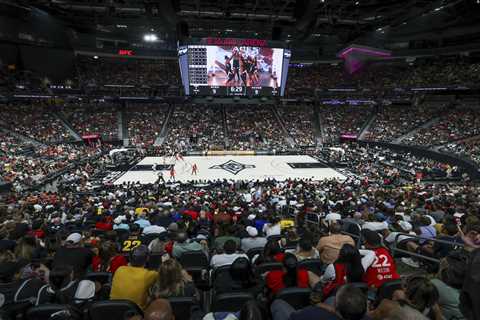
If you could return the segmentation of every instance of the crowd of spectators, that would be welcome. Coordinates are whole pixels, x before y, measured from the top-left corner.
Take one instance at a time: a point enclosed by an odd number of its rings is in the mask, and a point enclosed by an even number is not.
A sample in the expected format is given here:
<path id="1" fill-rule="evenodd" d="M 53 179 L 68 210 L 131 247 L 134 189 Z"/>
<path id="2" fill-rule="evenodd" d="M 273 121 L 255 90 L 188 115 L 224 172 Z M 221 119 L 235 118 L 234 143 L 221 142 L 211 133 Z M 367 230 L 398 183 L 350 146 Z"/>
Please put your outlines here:
<path id="1" fill-rule="evenodd" d="M 402 143 L 413 145 L 427 146 L 427 147 L 443 145 L 454 141 L 470 137 L 480 134 L 480 117 L 478 111 L 474 108 L 460 108 L 462 107 L 447 112 L 435 123 L 432 126 L 418 130 L 414 135 L 403 140 Z"/>
<path id="2" fill-rule="evenodd" d="M 354 106 L 346 106 L 342 105 L 338 106 L 329 106 L 325 105 L 320 107 L 319 111 L 324 141 L 325 144 L 333 144 L 339 141 L 343 134 L 358 136 L 361 132 L 361 130 L 370 116 L 372 116 L 375 107 L 366 105 Z"/>
<path id="3" fill-rule="evenodd" d="M 290 68 L 287 86 L 287 96 L 313 95 L 315 89 L 325 90 L 331 88 L 350 88 L 372 90 L 379 93 L 396 88 L 449 86 L 463 85 L 468 86 L 475 86 L 479 80 L 480 63 L 460 58 L 440 58 L 432 59 L 418 60 L 414 63 L 387 61 L 373 63 L 365 66 L 359 70 L 351 73 L 346 70 L 343 63 L 306 65 L 302 67 L 296 67 Z"/>
<path id="4" fill-rule="evenodd" d="M 167 147 L 173 151 L 188 151 L 192 150 L 201 151 L 224 149 L 225 143 L 225 131 L 223 117 L 223 107 L 219 106 L 206 107 L 205 105 L 195 104 L 189 105 L 176 105 L 172 117 L 169 123 L 169 131 L 165 143 Z"/>
<path id="5" fill-rule="evenodd" d="M 380 107 L 376 115 L 376 117 L 365 136 L 365 140 L 372 140 L 377 141 L 390 142 L 415 129 L 443 113 L 444 109 L 440 106 L 431 107 L 429 106 L 416 106 L 412 105 L 407 107 L 400 105 L 393 105 L 389 106 Z"/>
<path id="6" fill-rule="evenodd" d="M 446 153 L 453 153 L 458 155 L 462 157 L 465 157 L 473 161 L 478 164 L 480 164 L 480 138 L 474 138 L 472 139 L 468 139 L 464 141 L 455 142 L 449 143 L 440 147 L 439 150 Z"/>
<path id="7" fill-rule="evenodd" d="M 282 151 L 286 150 L 291 146 L 287 143 L 285 134 L 271 107 L 265 106 L 256 106 L 243 105 L 241 106 L 227 106 L 226 111 L 226 120 L 229 145 L 229 149 L 234 150 L 269 150 Z"/>
<path id="8" fill-rule="evenodd" d="M 103 104 L 88 104 L 74 105 L 68 105 L 64 107 L 64 111 L 65 117 L 73 127 L 81 136 L 86 135 L 98 135 L 105 140 L 118 140 L 119 120 L 119 108 L 114 104 L 105 103 Z"/>
<path id="9" fill-rule="evenodd" d="M 59 119 L 54 114 L 56 111 L 54 107 L 44 105 L 42 102 L 36 102 L 26 105 L 17 105 L 5 106 L 0 108 L 0 121 L 4 124 L 6 128 L 11 130 L 17 133 L 34 139 L 44 143 L 53 143 L 71 140 L 71 137 Z"/>
<path id="10" fill-rule="evenodd" d="M 289 134 L 294 140 L 297 146 L 316 146 L 316 140 L 314 135 L 314 131 L 313 124 L 315 120 L 314 117 L 314 107 L 310 105 L 311 106 L 296 106 L 284 105 L 277 108 L 278 112 L 282 119 L 286 129 Z"/>
<path id="11" fill-rule="evenodd" d="M 123 114 L 127 117 L 128 135 L 131 144 L 135 146 L 146 147 L 153 145 L 160 134 L 168 113 L 169 106 L 165 104 L 157 105 L 159 104 L 142 104 L 141 105 L 129 104 L 127 108 Z"/>
<path id="12" fill-rule="evenodd" d="M 17 192 L 0 196 L 1 224 L 0 291 L 5 297 L 2 317 L 20 313 L 23 309 L 12 309 L 15 301 L 24 303 L 24 310 L 32 306 L 58 303 L 71 306 L 69 319 L 76 319 L 74 311 L 94 310 L 97 301 L 112 299 L 128 299 L 144 311 L 145 320 L 152 313 L 168 310 L 179 319 L 182 310 L 170 307 L 168 300 L 180 297 L 191 299 L 194 307 L 187 319 L 218 319 L 221 315 L 218 311 L 246 313 L 244 309 L 253 303 L 258 319 L 360 319 L 367 315 L 373 319 L 389 319 L 401 311 L 416 315 L 411 319 L 466 319 L 472 314 L 477 314 L 478 268 L 465 263 L 470 255 L 477 260 L 480 246 L 480 200 L 478 186 L 464 182 L 460 185 L 439 183 L 423 184 L 397 179 L 388 184 L 372 179 L 325 180 L 212 181 L 200 186 L 195 182 L 180 184 L 141 184 L 105 185 L 92 191 L 91 187 L 93 174 L 84 175 L 99 164 L 94 160 L 73 172 L 68 183 L 62 184 L 56 192 Z M 440 265 L 416 258 L 395 259 L 397 246 L 404 246 L 405 250 L 440 259 Z M 400 281 L 401 272 L 400 263 L 423 271 Z M 218 300 L 230 295 L 242 295 L 246 299 L 219 306 Z M 112 273 L 112 280 L 102 280 L 91 274 L 95 271 Z M 386 283 L 395 287 L 389 293 L 382 291 Z M 212 297 L 213 305 L 204 300 L 205 294 Z M 286 294 L 289 289 L 296 298 L 302 295 L 306 299 L 298 299 Z M 376 298 L 368 303 L 366 299 L 376 293 Z M 437 239 L 451 241 L 446 244 L 437 243 Z M 119 314 L 114 306 L 111 314 Z M 347 163 L 351 160 L 347 150 Z"/>
<path id="13" fill-rule="evenodd" d="M 112 58 L 102 57 L 95 59 L 89 56 L 77 56 L 77 65 L 78 75 L 83 88 L 88 92 L 95 94 L 119 94 L 125 96 L 134 96 L 138 95 L 145 96 L 158 96 L 167 95 L 170 89 L 177 89 L 180 84 L 180 79 L 178 63 L 174 60 L 143 59 L 121 58 Z"/>

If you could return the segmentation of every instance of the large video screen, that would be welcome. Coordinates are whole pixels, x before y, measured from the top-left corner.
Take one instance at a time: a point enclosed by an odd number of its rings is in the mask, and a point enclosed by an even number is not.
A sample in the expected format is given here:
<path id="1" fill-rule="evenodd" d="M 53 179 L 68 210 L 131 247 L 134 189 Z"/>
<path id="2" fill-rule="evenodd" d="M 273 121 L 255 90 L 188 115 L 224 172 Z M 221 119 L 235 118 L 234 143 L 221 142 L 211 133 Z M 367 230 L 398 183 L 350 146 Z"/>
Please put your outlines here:
<path id="1" fill-rule="evenodd" d="M 289 50 L 265 47 L 231 46 L 197 45 L 191 45 L 179 48 L 179 57 L 182 80 L 187 95 L 218 96 L 282 96 L 284 92 L 284 87 L 290 54 Z"/>

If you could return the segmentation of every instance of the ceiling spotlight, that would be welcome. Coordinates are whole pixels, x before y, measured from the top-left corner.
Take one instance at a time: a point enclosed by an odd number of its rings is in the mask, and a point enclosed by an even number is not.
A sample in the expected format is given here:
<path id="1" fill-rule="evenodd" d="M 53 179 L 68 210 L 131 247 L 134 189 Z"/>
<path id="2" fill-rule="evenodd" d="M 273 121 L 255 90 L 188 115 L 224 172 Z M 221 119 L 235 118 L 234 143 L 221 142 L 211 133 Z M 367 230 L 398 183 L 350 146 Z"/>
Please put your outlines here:
<path id="1" fill-rule="evenodd" d="M 154 42 L 158 40 L 158 39 L 157 35 L 153 34 L 145 34 L 143 38 L 145 42 Z"/>
<path id="2" fill-rule="evenodd" d="M 94 58 L 92 59 L 96 59 L 100 58 L 96 55 L 92 57 Z"/>
<path id="3" fill-rule="evenodd" d="M 355 5 L 359 5 L 359 1 L 357 1 L 356 0 Z"/>

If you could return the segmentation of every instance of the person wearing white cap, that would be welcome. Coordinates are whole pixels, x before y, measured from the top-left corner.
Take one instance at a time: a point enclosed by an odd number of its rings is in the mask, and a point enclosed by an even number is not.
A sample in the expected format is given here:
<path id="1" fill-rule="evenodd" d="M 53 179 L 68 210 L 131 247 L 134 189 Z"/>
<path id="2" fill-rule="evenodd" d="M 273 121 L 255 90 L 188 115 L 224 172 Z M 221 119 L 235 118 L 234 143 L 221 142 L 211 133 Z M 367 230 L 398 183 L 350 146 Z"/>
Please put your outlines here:
<path id="1" fill-rule="evenodd" d="M 83 247 L 82 240 L 82 235 L 78 233 L 71 233 L 66 239 L 64 246 L 58 249 L 55 255 L 52 263 L 53 267 L 58 266 L 70 266 L 74 269 L 75 276 L 77 279 L 83 276 L 87 270 L 91 265 L 93 257 L 93 252 L 89 249 Z"/>
<path id="2" fill-rule="evenodd" d="M 122 229 L 126 230 L 130 230 L 130 226 L 126 223 L 124 223 L 126 220 L 126 216 L 122 215 L 123 216 L 117 216 L 114 220 L 113 230 Z"/>
<path id="3" fill-rule="evenodd" d="M 255 227 L 251 226 L 247 226 L 246 228 L 247 234 L 248 232 L 249 237 L 241 239 L 241 249 L 245 252 L 253 248 L 262 248 L 266 245 L 267 241 L 267 239 L 263 237 L 259 237 L 258 235 L 258 231 Z"/>

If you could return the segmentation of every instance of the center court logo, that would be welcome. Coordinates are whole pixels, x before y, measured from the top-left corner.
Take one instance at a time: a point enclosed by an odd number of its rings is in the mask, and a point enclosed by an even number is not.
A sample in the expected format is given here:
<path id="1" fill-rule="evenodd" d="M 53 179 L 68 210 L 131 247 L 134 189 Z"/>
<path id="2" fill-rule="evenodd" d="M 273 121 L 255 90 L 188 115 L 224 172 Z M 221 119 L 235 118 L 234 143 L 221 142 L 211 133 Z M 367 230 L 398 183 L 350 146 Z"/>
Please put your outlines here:
<path id="1" fill-rule="evenodd" d="M 249 165 L 243 164 L 233 160 L 231 160 L 219 165 L 215 165 L 209 168 L 210 169 L 222 169 L 231 173 L 235 175 L 244 170 L 245 169 L 255 168 L 255 165 Z"/>

